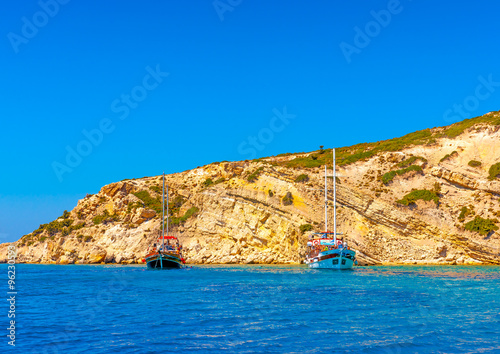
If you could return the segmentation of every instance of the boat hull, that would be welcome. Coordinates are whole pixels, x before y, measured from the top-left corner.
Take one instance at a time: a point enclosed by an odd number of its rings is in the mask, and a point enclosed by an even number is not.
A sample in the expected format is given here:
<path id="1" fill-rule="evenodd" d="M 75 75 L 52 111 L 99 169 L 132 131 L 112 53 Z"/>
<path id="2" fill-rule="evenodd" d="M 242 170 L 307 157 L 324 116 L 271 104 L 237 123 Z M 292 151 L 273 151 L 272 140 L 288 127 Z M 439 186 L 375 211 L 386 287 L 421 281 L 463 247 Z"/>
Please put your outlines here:
<path id="1" fill-rule="evenodd" d="M 183 267 L 183 264 L 180 258 L 175 255 L 167 254 L 161 254 L 157 253 L 146 257 L 147 269 L 178 269 Z"/>
<path id="2" fill-rule="evenodd" d="M 336 269 L 343 270 L 352 269 L 354 265 L 355 259 L 355 252 L 350 250 L 340 252 L 336 250 L 332 250 L 320 253 L 315 257 L 307 260 L 306 262 L 310 268 L 315 269 Z"/>

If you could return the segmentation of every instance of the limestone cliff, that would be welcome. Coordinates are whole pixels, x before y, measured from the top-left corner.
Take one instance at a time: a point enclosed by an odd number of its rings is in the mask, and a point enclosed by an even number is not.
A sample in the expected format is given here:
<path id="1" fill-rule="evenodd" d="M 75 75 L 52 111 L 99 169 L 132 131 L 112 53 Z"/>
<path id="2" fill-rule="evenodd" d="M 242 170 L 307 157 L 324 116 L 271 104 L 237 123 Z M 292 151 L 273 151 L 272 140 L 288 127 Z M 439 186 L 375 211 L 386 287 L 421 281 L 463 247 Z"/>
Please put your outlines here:
<path id="1" fill-rule="evenodd" d="M 338 191 L 338 231 L 344 233 L 363 264 L 389 263 L 464 264 L 500 264 L 500 234 L 498 229 L 500 214 L 500 180 L 492 166 L 500 162 L 500 120 L 498 111 L 485 116 L 449 127 L 433 129 L 396 148 L 386 148 L 378 143 L 340 149 Z M 171 232 L 180 237 L 188 263 L 300 263 L 304 260 L 307 237 L 311 232 L 323 230 L 323 169 L 318 161 L 329 162 L 331 171 L 330 149 L 302 154 L 288 154 L 251 161 L 215 163 L 188 171 L 165 176 L 170 192 L 172 221 Z M 72 211 L 17 241 L 18 261 L 52 263 L 140 263 L 149 244 L 156 238 L 161 227 L 161 176 L 119 181 L 101 188 L 100 193 L 83 198 Z M 425 191 L 423 198 L 411 199 L 412 192 Z M 6 259 L 6 244 L 0 246 L 0 259 Z M 477 228 L 475 223 L 488 221 L 486 229 Z"/>

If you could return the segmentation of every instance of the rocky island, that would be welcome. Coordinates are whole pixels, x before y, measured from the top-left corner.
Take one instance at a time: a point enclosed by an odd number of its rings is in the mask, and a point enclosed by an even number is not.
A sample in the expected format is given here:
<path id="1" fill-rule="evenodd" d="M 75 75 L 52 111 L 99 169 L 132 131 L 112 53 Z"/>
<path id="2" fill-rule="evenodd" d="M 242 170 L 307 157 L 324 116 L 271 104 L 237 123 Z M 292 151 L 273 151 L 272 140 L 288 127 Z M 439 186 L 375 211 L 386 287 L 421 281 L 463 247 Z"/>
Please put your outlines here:
<path id="1" fill-rule="evenodd" d="M 463 121 L 449 126 L 418 131 L 399 138 L 373 143 L 365 143 L 337 149 L 339 179 L 337 184 L 338 216 L 338 231 L 344 233 L 357 254 L 361 264 L 500 264 L 500 112 L 492 112 L 483 116 Z M 171 224 L 173 231 L 181 240 L 187 262 L 194 264 L 282 264 L 303 262 L 308 234 L 323 230 L 323 167 L 326 161 L 331 169 L 331 150 L 322 149 L 306 153 L 290 153 L 254 160 L 231 162 L 217 162 L 191 170 L 165 176 L 170 189 Z M 18 249 L 18 262 L 72 264 L 118 263 L 126 264 L 141 263 L 148 245 L 156 238 L 161 227 L 161 175 L 122 181 L 106 185 L 96 194 L 81 199 L 73 210 L 64 212 L 61 217 L 20 238 L 15 244 Z M 8 243 L 0 246 L 0 262 L 6 262 Z"/>

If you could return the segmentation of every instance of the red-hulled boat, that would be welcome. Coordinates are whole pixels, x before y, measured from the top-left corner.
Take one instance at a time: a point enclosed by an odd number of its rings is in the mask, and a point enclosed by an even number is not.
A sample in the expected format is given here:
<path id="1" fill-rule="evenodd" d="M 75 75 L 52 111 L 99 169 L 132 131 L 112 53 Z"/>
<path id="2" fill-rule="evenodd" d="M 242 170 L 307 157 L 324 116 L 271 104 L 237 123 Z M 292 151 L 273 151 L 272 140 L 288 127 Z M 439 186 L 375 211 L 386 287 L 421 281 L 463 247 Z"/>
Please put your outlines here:
<path id="1" fill-rule="evenodd" d="M 174 236 L 160 236 L 155 244 L 153 244 L 151 251 L 147 254 L 145 258 L 148 268 L 157 268 L 161 269 L 176 268 L 182 268 L 184 263 L 185 263 L 181 253 L 181 247 L 178 239 Z"/>
<path id="2" fill-rule="evenodd" d="M 162 204 L 163 208 L 162 215 L 162 229 L 160 235 L 153 245 L 149 247 L 144 261 L 146 262 L 149 269 L 163 269 L 182 268 L 185 263 L 181 253 L 182 247 L 177 237 L 168 235 L 169 216 L 168 207 L 168 185 L 167 188 L 167 231 L 165 234 L 165 174 L 163 174 L 163 189 Z"/>

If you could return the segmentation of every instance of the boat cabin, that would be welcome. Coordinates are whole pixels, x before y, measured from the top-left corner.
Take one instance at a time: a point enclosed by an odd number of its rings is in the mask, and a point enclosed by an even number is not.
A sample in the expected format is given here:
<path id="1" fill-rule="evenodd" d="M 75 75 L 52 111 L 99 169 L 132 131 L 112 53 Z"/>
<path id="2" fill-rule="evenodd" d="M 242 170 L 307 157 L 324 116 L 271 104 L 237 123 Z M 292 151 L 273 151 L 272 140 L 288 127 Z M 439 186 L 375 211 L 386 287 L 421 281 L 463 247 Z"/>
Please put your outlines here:
<path id="1" fill-rule="evenodd" d="M 346 241 L 343 240 L 343 236 L 342 238 L 335 237 L 334 232 L 323 232 L 321 233 L 315 233 L 309 236 L 309 241 L 308 239 L 307 245 L 309 249 L 309 257 L 315 257 L 320 253 L 325 251 L 334 250 L 350 249 Z"/>

